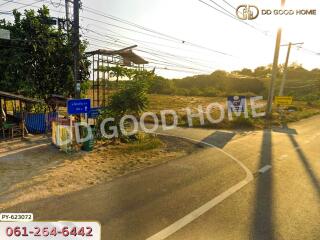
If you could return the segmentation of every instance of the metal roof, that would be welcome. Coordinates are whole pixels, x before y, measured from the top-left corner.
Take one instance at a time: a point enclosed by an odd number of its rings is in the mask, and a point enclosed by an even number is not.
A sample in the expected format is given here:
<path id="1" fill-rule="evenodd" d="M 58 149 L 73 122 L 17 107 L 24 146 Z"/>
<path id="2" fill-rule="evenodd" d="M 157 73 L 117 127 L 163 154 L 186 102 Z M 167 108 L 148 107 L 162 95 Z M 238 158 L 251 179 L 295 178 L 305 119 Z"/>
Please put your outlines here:
<path id="1" fill-rule="evenodd" d="M 98 50 L 93 51 L 85 53 L 89 56 L 95 55 L 97 54 L 107 56 L 112 56 L 117 55 L 121 56 L 124 60 L 125 61 L 129 61 L 135 64 L 148 64 L 148 61 L 147 61 L 140 56 L 133 52 L 131 49 L 115 50 L 98 49 Z"/>
<path id="2" fill-rule="evenodd" d="M 0 99 L 1 97 L 10 99 L 15 100 L 20 100 L 24 102 L 33 103 L 44 103 L 44 101 L 36 99 L 25 97 L 21 95 L 18 95 L 11 93 L 0 91 Z"/>

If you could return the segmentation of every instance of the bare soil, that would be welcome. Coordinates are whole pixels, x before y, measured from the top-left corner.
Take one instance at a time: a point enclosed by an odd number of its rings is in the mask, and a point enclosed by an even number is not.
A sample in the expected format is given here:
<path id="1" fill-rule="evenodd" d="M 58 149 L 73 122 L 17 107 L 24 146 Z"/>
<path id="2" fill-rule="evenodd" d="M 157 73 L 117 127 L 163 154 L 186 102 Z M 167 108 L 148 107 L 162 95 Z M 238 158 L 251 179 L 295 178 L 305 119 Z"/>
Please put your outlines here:
<path id="1" fill-rule="evenodd" d="M 26 151 L 12 154 L 12 150 L 19 149 L 26 145 L 19 142 L 0 144 L 0 210 L 25 202 L 38 200 L 68 193 L 82 190 L 98 184 L 107 182 L 128 174 L 148 167 L 157 165 L 186 155 L 197 150 L 199 147 L 189 141 L 168 137 L 159 137 L 141 143 L 127 144 L 113 144 L 102 142 L 97 143 L 95 150 L 92 152 L 80 152 L 72 154 L 68 154 L 61 152 L 53 146 L 49 145 Z"/>

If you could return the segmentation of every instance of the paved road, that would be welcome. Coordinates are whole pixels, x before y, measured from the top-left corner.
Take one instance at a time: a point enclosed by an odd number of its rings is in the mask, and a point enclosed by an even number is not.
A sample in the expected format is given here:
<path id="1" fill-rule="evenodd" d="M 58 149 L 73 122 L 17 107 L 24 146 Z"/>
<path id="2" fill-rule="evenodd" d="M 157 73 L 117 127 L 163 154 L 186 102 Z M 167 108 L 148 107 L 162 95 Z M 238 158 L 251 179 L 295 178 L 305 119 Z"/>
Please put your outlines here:
<path id="1" fill-rule="evenodd" d="M 138 172 L 103 185 L 96 186 L 86 190 L 64 196 L 20 205 L 6 211 L 25 211 L 34 213 L 36 220 L 60 220 L 64 219 L 85 220 L 96 220 L 102 223 L 103 239 L 171 239 L 179 240 L 192 239 L 206 240 L 219 239 L 254 239 L 261 240 L 284 239 L 311 239 L 320 240 L 320 152 L 319 148 L 320 134 L 320 115 L 309 119 L 290 125 L 288 130 L 279 129 L 241 133 L 198 129 L 176 129 L 165 133 L 204 142 L 202 149 L 189 156 Z"/>

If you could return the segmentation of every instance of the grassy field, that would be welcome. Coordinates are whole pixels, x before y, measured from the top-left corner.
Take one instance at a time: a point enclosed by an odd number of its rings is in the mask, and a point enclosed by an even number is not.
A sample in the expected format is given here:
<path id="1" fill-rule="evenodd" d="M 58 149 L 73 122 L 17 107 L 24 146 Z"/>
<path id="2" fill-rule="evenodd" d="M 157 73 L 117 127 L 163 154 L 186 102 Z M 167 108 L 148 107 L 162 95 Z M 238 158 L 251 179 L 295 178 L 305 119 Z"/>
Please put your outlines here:
<path id="1" fill-rule="evenodd" d="M 198 106 L 202 106 L 204 110 L 210 103 L 216 102 L 226 106 L 226 98 L 218 97 L 190 97 L 182 96 L 160 95 L 151 94 L 153 95 L 149 95 L 149 104 L 148 111 L 156 113 L 160 116 L 160 111 L 166 109 L 171 109 L 176 111 L 179 117 L 179 124 L 183 126 L 187 126 L 187 120 L 185 108 L 190 108 L 195 111 Z M 246 128 L 263 128 L 265 124 L 264 118 L 251 118 L 251 112 L 249 105 L 249 114 L 250 118 L 246 119 L 242 117 L 236 117 L 230 122 L 226 114 L 224 121 L 218 124 L 213 124 L 207 121 L 202 127 L 196 118 L 193 122 L 194 127 L 217 128 L 223 129 Z M 310 103 L 303 101 L 294 101 L 293 106 L 295 107 L 295 111 L 291 112 L 285 111 L 284 118 L 284 122 L 294 122 L 320 113 L 320 101 L 317 101 Z M 281 125 L 280 116 L 278 112 L 274 109 L 272 124 L 277 126 Z M 212 116 L 216 118 L 218 114 L 218 111 L 213 111 Z M 265 101 L 261 101 L 261 103 L 266 103 Z M 167 120 L 170 122 L 171 118 Z"/>
<path id="2" fill-rule="evenodd" d="M 148 107 L 145 111 L 156 113 L 160 120 L 160 110 L 173 110 L 177 112 L 179 119 L 179 126 L 187 126 L 187 116 L 185 108 L 191 108 L 194 112 L 200 105 L 205 110 L 208 105 L 215 102 L 219 103 L 224 106 L 227 112 L 226 104 L 227 99 L 224 97 L 212 97 L 190 96 L 162 95 L 156 94 L 148 94 L 149 103 Z M 201 126 L 199 121 L 196 118 L 193 122 L 194 127 L 214 128 L 221 129 L 250 128 L 255 128 L 259 129 L 264 128 L 265 124 L 264 118 L 253 118 L 245 119 L 242 117 L 236 117 L 231 121 L 229 121 L 226 113 L 224 120 L 218 124 L 213 124 L 207 121 Z M 301 101 L 294 101 L 293 104 L 296 110 L 292 112 L 286 111 L 283 118 L 285 122 L 294 122 L 320 113 L 320 100 L 311 102 Z M 272 124 L 276 126 L 281 126 L 280 116 L 276 109 L 273 110 Z M 219 112 L 214 110 L 211 115 L 216 119 L 219 113 Z M 168 115 L 167 122 L 168 123 L 172 122 L 172 118 Z M 146 118 L 146 122 L 153 122 L 151 118 Z M 251 116 L 251 111 L 249 106 L 249 116 Z M 266 103 L 266 101 L 261 101 L 261 103 Z M 247 101 L 248 105 L 251 101 Z"/>

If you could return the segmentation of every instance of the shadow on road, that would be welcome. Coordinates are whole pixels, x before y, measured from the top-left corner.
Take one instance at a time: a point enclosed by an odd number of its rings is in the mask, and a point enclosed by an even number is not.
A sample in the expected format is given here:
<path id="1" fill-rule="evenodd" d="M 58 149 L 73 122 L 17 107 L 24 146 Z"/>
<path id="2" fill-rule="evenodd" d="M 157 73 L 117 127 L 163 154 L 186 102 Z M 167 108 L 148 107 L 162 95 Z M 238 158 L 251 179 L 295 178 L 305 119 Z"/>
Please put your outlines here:
<path id="1" fill-rule="evenodd" d="M 301 161 L 306 172 L 307 172 L 312 184 L 317 192 L 319 199 L 320 197 L 320 183 L 313 171 L 308 159 L 307 158 L 300 146 L 293 135 L 288 135 L 289 138 L 297 153 Z"/>
<path id="2" fill-rule="evenodd" d="M 297 135 L 297 131 L 294 129 L 290 129 L 286 123 L 282 123 L 282 128 L 281 128 L 283 133 L 287 133 L 290 140 L 300 159 L 303 164 L 304 167 L 306 172 L 307 172 L 310 179 L 314 187 L 317 192 L 319 199 L 320 197 L 320 183 L 316 176 L 312 170 L 312 168 L 310 165 L 309 161 L 298 143 L 294 135 Z"/>
<path id="3" fill-rule="evenodd" d="M 216 131 L 214 133 L 208 136 L 201 141 L 204 142 L 205 142 L 213 145 L 219 148 L 222 148 L 230 142 L 236 134 L 237 133 L 232 132 L 228 132 Z"/>
<path id="4" fill-rule="evenodd" d="M 272 214 L 272 202 L 273 186 L 272 171 L 269 171 L 258 177 L 257 181 L 256 194 L 256 204 L 254 212 L 252 227 L 252 235 L 251 239 L 258 240 L 274 240 L 273 212 Z M 267 129 L 263 132 L 263 138 L 261 148 L 261 154 L 259 168 L 260 169 L 268 165 L 272 165 L 272 134 L 271 130 Z"/>

